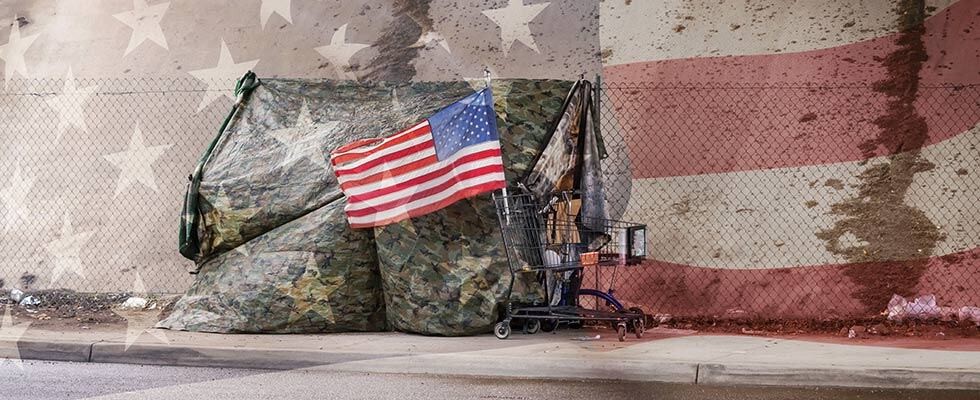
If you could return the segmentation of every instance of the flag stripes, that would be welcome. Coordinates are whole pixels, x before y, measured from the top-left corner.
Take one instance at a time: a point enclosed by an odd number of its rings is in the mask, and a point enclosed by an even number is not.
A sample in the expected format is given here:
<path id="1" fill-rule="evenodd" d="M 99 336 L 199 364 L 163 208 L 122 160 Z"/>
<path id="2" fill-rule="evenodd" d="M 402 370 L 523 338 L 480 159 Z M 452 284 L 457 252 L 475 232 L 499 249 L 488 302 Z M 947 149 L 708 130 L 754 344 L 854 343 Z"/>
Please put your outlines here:
<path id="1" fill-rule="evenodd" d="M 434 136 L 434 129 L 428 119 L 386 138 L 362 140 L 341 147 L 331 154 L 331 162 L 342 190 L 349 200 L 345 209 L 350 225 L 355 228 L 379 226 L 432 212 L 467 197 L 505 187 L 506 183 L 500 146 L 493 117 L 486 118 L 493 113 L 488 101 L 489 93 L 481 91 L 445 109 L 437 115 L 444 120 L 457 121 Z M 470 143 L 440 158 L 436 149 L 453 143 L 458 144 Z M 485 107 L 491 111 L 479 111 L 478 107 Z"/>

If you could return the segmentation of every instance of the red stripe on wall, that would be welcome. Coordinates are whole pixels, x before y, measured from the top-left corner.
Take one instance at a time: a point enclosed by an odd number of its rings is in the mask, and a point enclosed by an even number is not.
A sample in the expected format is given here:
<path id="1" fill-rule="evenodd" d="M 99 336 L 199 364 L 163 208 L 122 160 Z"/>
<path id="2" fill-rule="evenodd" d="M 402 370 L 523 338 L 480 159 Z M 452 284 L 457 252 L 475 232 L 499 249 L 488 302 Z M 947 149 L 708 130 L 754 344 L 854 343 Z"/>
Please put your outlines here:
<path id="1" fill-rule="evenodd" d="M 882 262 L 792 267 L 768 269 L 738 269 L 706 268 L 647 259 L 642 265 L 619 267 L 613 284 L 617 298 L 626 303 L 640 305 L 649 313 L 667 313 L 677 316 L 693 316 L 791 318 L 819 319 L 830 318 L 864 318 L 876 315 L 883 310 L 892 293 L 881 293 L 879 300 L 881 308 L 871 312 L 853 295 L 863 288 L 850 277 L 856 274 L 884 277 L 884 272 L 903 262 Z M 929 294 L 936 295 L 941 306 L 959 307 L 980 305 L 980 293 L 970 284 L 980 273 L 980 247 L 953 254 L 931 257 L 925 260 L 925 270 L 914 293 L 899 293 L 906 296 Z M 603 267 L 599 287 L 608 288 L 612 272 L 611 267 Z M 594 275 L 585 273 L 582 287 L 596 287 Z"/>
<path id="2" fill-rule="evenodd" d="M 885 79 L 887 72 L 880 59 L 896 49 L 897 34 L 833 48 L 798 53 L 667 60 L 604 67 L 605 80 L 610 86 L 654 82 L 664 85 L 682 82 L 721 85 L 736 82 L 741 86 L 778 85 L 787 86 L 797 82 L 817 83 L 815 87 L 712 89 L 697 88 L 627 89 L 607 89 L 607 103 L 627 137 L 627 151 L 630 156 L 634 178 L 664 177 L 800 166 L 852 161 L 890 153 L 890 149 L 876 148 L 869 152 L 861 148 L 862 143 L 877 136 L 880 130 L 874 123 L 875 118 L 885 114 L 889 98 L 872 87 L 875 82 Z M 929 89 L 928 85 L 951 83 L 980 83 L 980 70 L 976 64 L 980 56 L 980 1 L 961 1 L 927 20 L 924 41 L 929 57 L 920 74 L 920 88 L 915 108 L 926 120 L 929 129 L 927 146 L 948 139 L 968 130 L 980 120 L 980 102 L 976 101 L 977 90 Z M 857 87 L 829 89 L 820 87 L 820 83 L 836 87 L 852 85 Z"/>

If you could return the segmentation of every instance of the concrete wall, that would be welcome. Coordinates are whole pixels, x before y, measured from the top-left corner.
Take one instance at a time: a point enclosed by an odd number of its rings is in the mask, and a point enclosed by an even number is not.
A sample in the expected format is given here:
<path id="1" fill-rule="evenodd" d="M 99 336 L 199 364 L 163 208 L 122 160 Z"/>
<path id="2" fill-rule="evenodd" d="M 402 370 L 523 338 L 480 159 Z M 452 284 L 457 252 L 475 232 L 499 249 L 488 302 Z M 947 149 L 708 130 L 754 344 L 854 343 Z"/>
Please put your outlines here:
<path id="1" fill-rule="evenodd" d="M 227 79 L 251 68 L 263 76 L 389 80 L 451 80 L 481 77 L 485 65 L 500 77 L 571 78 L 601 72 L 610 85 L 671 83 L 780 85 L 803 82 L 856 89 L 743 91 L 737 96 L 719 96 L 717 91 L 625 90 L 607 92 L 620 97 L 621 107 L 606 112 L 610 144 L 615 151 L 609 169 L 616 178 L 616 205 L 625 218 L 651 223 L 649 266 L 635 270 L 623 296 L 682 313 L 686 307 L 794 313 L 802 302 L 828 312 L 851 314 L 895 290 L 906 294 L 934 292 L 949 303 L 979 302 L 976 207 L 980 108 L 972 91 L 950 92 L 925 86 L 979 82 L 980 0 L 925 1 L 924 31 L 905 42 L 911 22 L 899 18 L 917 5 L 909 1 L 524 0 L 338 1 L 276 0 L 221 1 L 39 0 L 0 3 L 0 39 L 6 89 L 0 93 L 4 115 L 0 188 L 4 188 L 0 275 L 10 287 L 25 273 L 38 276 L 34 286 L 100 290 L 130 288 L 137 269 L 152 290 L 179 291 L 189 282 L 188 264 L 175 254 L 177 212 L 186 176 L 230 104 Z M 914 165 L 931 162 L 929 170 L 907 169 L 897 196 L 867 196 L 863 188 L 881 186 L 865 174 L 876 165 Z M 926 131 L 909 133 L 915 156 L 897 158 L 894 136 L 876 118 L 911 114 L 925 122 Z M 891 231 L 854 228 L 883 225 L 870 213 L 841 212 L 856 202 L 867 202 L 898 217 Z M 900 67 L 887 60 L 904 51 L 923 51 L 928 59 Z M 918 83 L 910 98 L 875 87 L 880 81 L 895 86 Z M 876 286 L 889 272 L 915 278 L 890 285 Z M 62 110 L 55 99 L 64 91 L 78 91 Z M 937 110 L 953 110 L 961 117 L 955 121 Z M 49 78 L 57 81 L 23 82 L 23 78 Z"/>
<path id="2" fill-rule="evenodd" d="M 149 290 L 180 292 L 190 283 L 190 264 L 175 253 L 178 215 L 186 177 L 229 109 L 232 81 L 250 68 L 261 76 L 403 81 L 482 79 L 485 66 L 497 77 L 564 78 L 598 74 L 598 2 L 569 0 L 537 1 L 430 0 L 322 1 L 292 0 L 181 1 L 105 0 L 23 0 L 0 2 L 0 62 L 4 67 L 5 88 L 0 93 L 0 110 L 3 114 L 0 171 L 1 198 L 0 275 L 7 287 L 22 286 L 21 276 L 34 275 L 34 289 L 120 290 L 133 288 L 137 269 Z"/>
<path id="3" fill-rule="evenodd" d="M 654 89 L 627 89 L 608 91 L 616 102 L 609 114 L 625 141 L 633 186 L 624 218 L 658 222 L 649 242 L 654 262 L 634 275 L 645 277 L 630 288 L 632 296 L 656 302 L 651 293 L 672 293 L 662 306 L 679 313 L 706 308 L 717 314 L 742 310 L 767 314 L 847 315 L 881 311 L 892 294 L 937 294 L 944 305 L 978 304 L 980 226 L 977 222 L 980 155 L 975 149 L 980 142 L 980 90 L 936 87 L 980 82 L 980 1 L 802 1 L 790 2 L 685 0 L 658 2 L 602 2 L 600 36 L 605 82 L 626 87 L 642 81 Z"/>

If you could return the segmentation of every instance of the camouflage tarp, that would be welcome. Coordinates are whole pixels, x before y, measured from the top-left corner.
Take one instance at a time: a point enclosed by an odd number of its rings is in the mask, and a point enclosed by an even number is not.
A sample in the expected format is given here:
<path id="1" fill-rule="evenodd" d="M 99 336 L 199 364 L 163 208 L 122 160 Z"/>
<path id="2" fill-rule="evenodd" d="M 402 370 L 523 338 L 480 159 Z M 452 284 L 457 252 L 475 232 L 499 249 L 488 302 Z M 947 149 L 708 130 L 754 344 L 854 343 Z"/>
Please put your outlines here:
<path id="1" fill-rule="evenodd" d="M 388 324 L 395 330 L 438 335 L 462 335 L 489 332 L 498 317 L 498 306 L 503 300 L 511 281 L 495 210 L 489 193 L 458 202 L 438 212 L 380 228 L 375 230 L 384 288 Z M 512 187 L 526 173 L 558 115 L 572 82 L 558 81 L 497 81 L 494 87 L 495 109 L 497 114 L 506 174 Z M 522 273 L 515 280 L 515 300 L 526 302 L 543 299 L 543 294 L 534 282 L 534 276 Z"/>
<path id="2" fill-rule="evenodd" d="M 342 197 L 326 156 L 331 150 L 355 140 L 393 133 L 433 113 L 443 106 L 471 93 L 473 89 L 464 83 L 430 83 L 409 85 L 363 84 L 346 81 L 271 80 L 264 80 L 249 98 L 245 108 L 231 123 L 216 147 L 207 165 L 200 185 L 201 207 L 203 217 L 201 241 L 203 259 L 231 249 L 261 234 Z"/>
<path id="3" fill-rule="evenodd" d="M 381 284 L 371 231 L 350 229 L 344 217 L 343 208 L 345 201 L 341 199 L 276 228 L 230 251 L 221 254 L 204 263 L 194 284 L 178 302 L 170 316 L 157 325 L 164 328 L 211 332 L 271 332 L 284 333 L 362 331 L 384 330 L 384 304 L 381 292 Z"/>
<path id="4" fill-rule="evenodd" d="M 342 212 L 342 197 L 326 157 L 335 148 L 358 139 L 389 135 L 428 116 L 440 108 L 473 92 L 473 88 L 462 82 L 388 84 L 264 79 L 232 121 L 205 166 L 200 185 L 201 249 L 198 280 L 159 327 L 224 332 L 318 332 L 385 329 L 380 301 L 382 275 L 389 328 L 429 334 L 458 335 L 488 331 L 497 317 L 496 305 L 504 299 L 510 279 L 500 242 L 500 234 L 489 195 L 463 201 L 432 215 L 382 229 L 350 231 Z M 496 80 L 492 86 L 508 178 L 513 181 L 529 167 L 573 82 L 534 80 Z M 528 276 L 520 278 L 514 292 L 525 298 L 534 297 L 538 291 L 527 289 Z M 441 271 L 435 279 L 429 271 Z"/>

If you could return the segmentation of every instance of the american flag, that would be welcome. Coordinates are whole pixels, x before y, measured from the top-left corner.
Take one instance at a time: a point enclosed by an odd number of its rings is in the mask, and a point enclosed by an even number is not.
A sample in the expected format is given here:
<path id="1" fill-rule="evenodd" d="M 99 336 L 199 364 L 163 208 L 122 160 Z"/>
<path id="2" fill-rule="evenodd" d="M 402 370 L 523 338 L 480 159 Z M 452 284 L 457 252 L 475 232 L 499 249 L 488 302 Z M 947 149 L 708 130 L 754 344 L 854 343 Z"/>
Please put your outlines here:
<path id="1" fill-rule="evenodd" d="M 488 87 L 444 108 L 423 121 L 389 137 L 361 140 L 345 145 L 331 153 L 331 161 L 342 190 L 349 200 L 345 209 L 350 225 L 355 228 L 380 226 L 431 213 L 464 198 L 502 188 L 506 185 L 491 91 Z"/>

